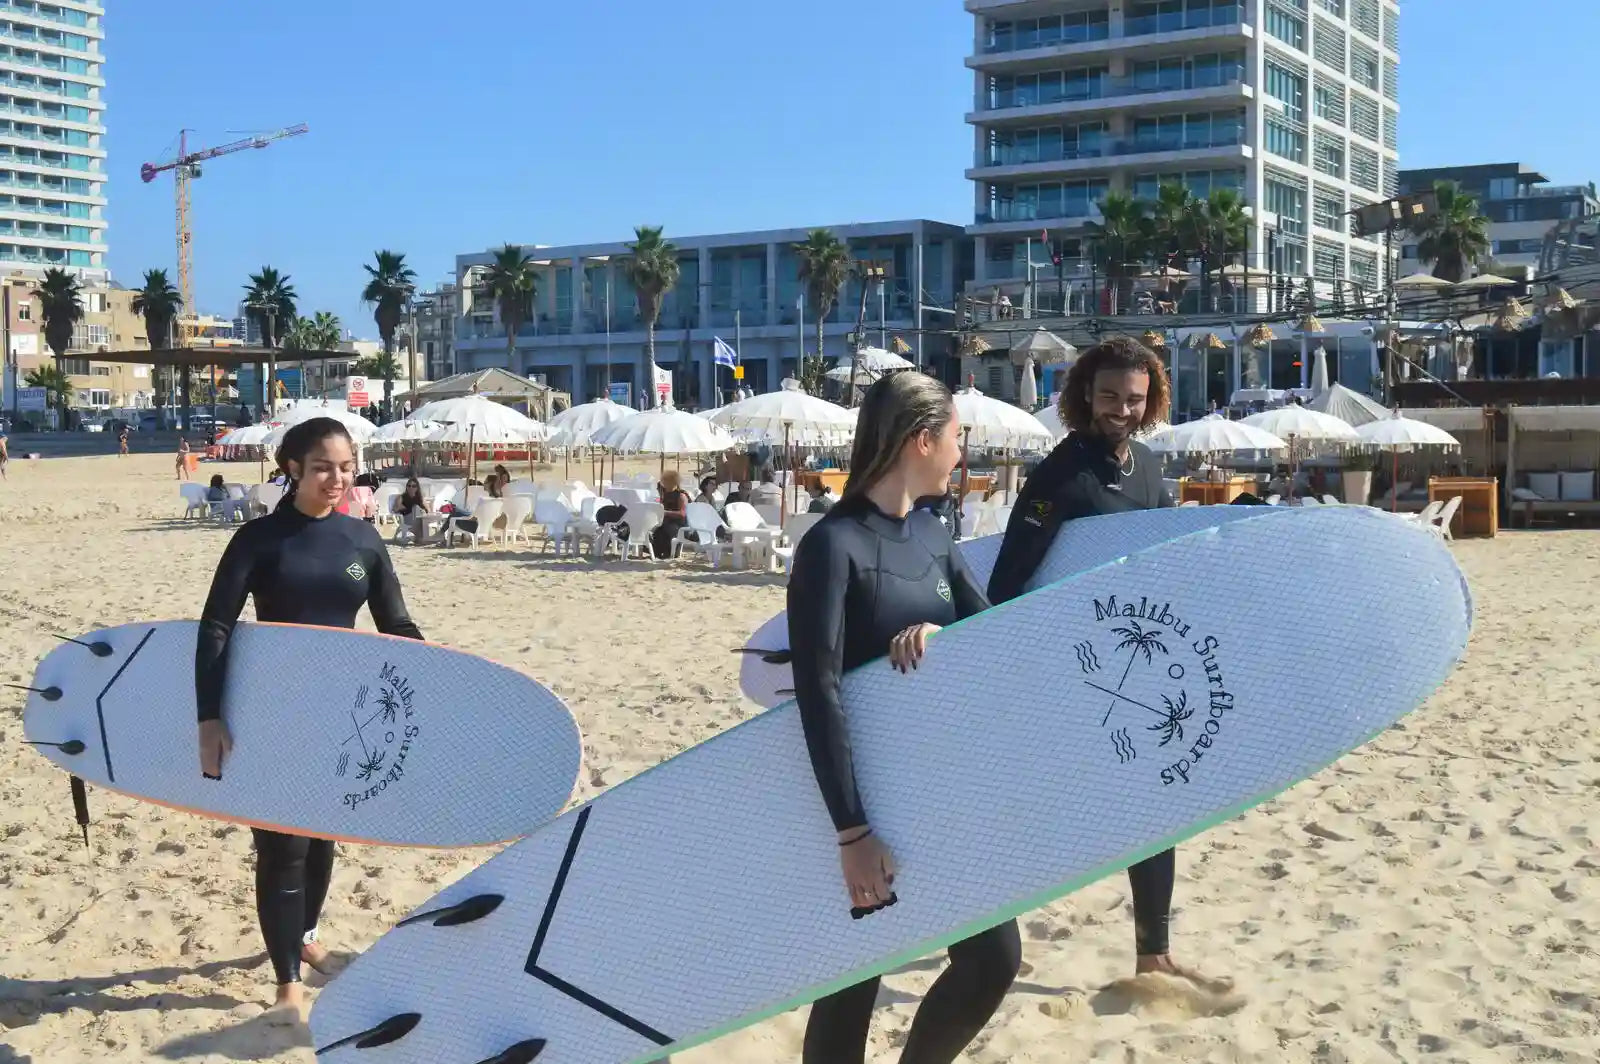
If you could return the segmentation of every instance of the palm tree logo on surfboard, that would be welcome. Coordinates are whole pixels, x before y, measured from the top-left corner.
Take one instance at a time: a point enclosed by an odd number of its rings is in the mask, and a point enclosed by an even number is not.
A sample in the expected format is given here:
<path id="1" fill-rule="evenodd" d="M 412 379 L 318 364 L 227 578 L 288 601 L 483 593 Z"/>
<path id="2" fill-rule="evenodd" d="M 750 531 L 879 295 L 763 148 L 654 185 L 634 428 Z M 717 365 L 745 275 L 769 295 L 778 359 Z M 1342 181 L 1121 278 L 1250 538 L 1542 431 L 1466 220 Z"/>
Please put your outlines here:
<path id="1" fill-rule="evenodd" d="M 366 683 L 360 684 L 348 714 L 352 730 L 341 743 L 335 769 L 335 777 L 367 785 L 364 792 L 345 795 L 344 802 L 352 808 L 361 801 L 370 800 L 404 775 L 403 764 L 413 741 L 421 730 L 414 722 L 413 690 L 408 681 L 392 664 L 386 663 L 380 671 L 375 691 Z"/>
<path id="2" fill-rule="evenodd" d="M 1146 666 L 1154 666 L 1158 655 L 1169 657 L 1164 628 L 1144 628 L 1138 620 L 1128 619 L 1125 624 L 1110 630 L 1119 640 L 1112 653 L 1127 652 L 1126 664 L 1114 688 L 1086 679 L 1087 686 L 1109 697 L 1101 722 L 1102 727 L 1109 726 L 1114 714 L 1131 709 L 1140 709 L 1159 718 L 1157 722 L 1146 724 L 1144 730 L 1159 734 L 1159 748 L 1184 739 L 1184 722 L 1193 717 L 1186 691 L 1180 689 L 1174 698 L 1165 693 L 1158 694 L 1163 709 L 1123 692 L 1136 664 L 1142 659 Z M 1113 748 L 1120 762 L 1125 764 L 1137 758 L 1137 752 L 1127 726 L 1112 730 Z M 1081 670 L 1087 675 L 1094 675 L 1102 669 L 1091 643 L 1086 640 L 1075 647 Z M 1169 670 L 1168 675 L 1175 679 L 1182 676 L 1182 667 L 1175 666 L 1176 676 Z"/>

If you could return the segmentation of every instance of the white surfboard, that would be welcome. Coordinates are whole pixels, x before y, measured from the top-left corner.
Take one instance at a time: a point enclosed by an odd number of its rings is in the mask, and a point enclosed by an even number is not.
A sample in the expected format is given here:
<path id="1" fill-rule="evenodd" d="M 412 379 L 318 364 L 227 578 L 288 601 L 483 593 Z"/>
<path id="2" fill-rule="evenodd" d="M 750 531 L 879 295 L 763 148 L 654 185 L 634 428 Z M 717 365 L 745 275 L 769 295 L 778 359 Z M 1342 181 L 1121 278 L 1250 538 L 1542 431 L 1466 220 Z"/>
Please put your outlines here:
<path id="1" fill-rule="evenodd" d="M 1072 520 L 1063 526 L 1025 589 L 1033 590 L 1110 561 L 1193 532 L 1281 511 L 1265 506 L 1223 505 L 1216 506 L 1163 508 Z M 794 684 L 788 656 L 789 640 L 787 612 L 780 612 L 759 627 L 741 647 L 740 684 L 745 696 L 767 709 L 793 698 Z M 995 534 L 959 542 L 958 547 L 981 587 L 987 585 L 1005 535 Z"/>
<path id="2" fill-rule="evenodd" d="M 1359 745 L 1417 706 L 1448 675 L 1466 643 L 1472 606 L 1450 551 L 1429 532 L 1365 508 L 1330 507 L 1321 513 L 1268 515 L 1192 534 L 1045 587 L 936 634 L 920 669 L 904 676 L 877 661 L 849 674 L 842 684 L 859 782 L 873 826 L 900 864 L 895 906 L 852 920 L 831 825 L 813 776 L 796 707 L 790 702 L 694 747 L 549 823 L 446 889 L 376 943 L 323 992 L 312 1016 L 313 1041 L 326 1064 L 512 1061 L 588 1064 L 657 1060 L 887 970 L 1047 902 L 1206 829 L 1283 790 Z"/>
<path id="3" fill-rule="evenodd" d="M 511 669 L 437 644 L 349 630 L 278 624 L 240 623 L 232 636 L 223 707 L 234 745 L 219 781 L 202 778 L 198 761 L 194 667 L 197 621 L 160 621 L 89 632 L 52 650 L 38 665 L 24 711 L 24 738 L 58 766 L 94 785 L 199 814 L 290 833 L 366 843 L 429 846 L 484 845 L 515 839 L 565 808 L 577 779 L 582 746 L 576 722 L 564 704 L 540 684 Z"/>

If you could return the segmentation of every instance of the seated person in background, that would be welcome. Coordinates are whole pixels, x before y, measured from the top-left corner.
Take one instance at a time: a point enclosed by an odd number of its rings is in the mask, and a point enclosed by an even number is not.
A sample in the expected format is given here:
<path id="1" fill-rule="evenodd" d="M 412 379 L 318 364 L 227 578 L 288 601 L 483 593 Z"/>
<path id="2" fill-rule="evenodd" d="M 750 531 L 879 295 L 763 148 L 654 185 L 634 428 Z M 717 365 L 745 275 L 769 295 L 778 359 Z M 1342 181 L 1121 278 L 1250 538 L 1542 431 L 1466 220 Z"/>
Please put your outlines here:
<path id="1" fill-rule="evenodd" d="M 687 507 L 689 500 L 688 493 L 681 489 L 680 476 L 676 470 L 663 473 L 660 500 L 664 510 L 662 523 L 651 534 L 652 551 L 657 559 L 671 557 L 671 545 L 680 530 L 687 526 Z"/>
<path id="2" fill-rule="evenodd" d="M 392 501 L 393 512 L 401 518 L 401 530 L 408 533 L 412 542 L 420 544 L 423 540 L 424 521 L 423 516 L 429 513 L 428 505 L 417 478 L 413 477 L 407 480 L 402 493 Z"/>
<path id="3" fill-rule="evenodd" d="M 470 515 L 470 511 L 458 510 L 453 513 L 444 530 L 444 540 L 448 544 L 454 531 L 473 533 L 478 531 L 478 520 Z M 503 499 L 501 479 L 496 473 L 491 472 L 483 483 L 484 493 L 483 498 Z M 496 525 L 503 521 L 503 517 L 496 521 Z"/>
<path id="4" fill-rule="evenodd" d="M 815 482 L 808 486 L 807 490 L 810 500 L 807 512 L 813 514 L 824 514 L 830 511 L 837 501 L 826 484 Z"/>
<path id="5" fill-rule="evenodd" d="M 708 475 L 701 480 L 699 485 L 700 493 L 694 501 L 710 505 L 721 514 L 721 506 L 716 497 L 716 490 L 719 485 L 717 477 L 713 475 Z"/>
<path id="6" fill-rule="evenodd" d="M 765 469 L 761 474 L 761 482 L 750 493 L 748 501 L 754 505 L 782 506 L 783 501 L 783 489 L 776 484 L 774 474 L 771 469 Z"/>
<path id="7" fill-rule="evenodd" d="M 229 497 L 223 476 L 219 474 L 212 476 L 206 492 L 206 497 L 209 502 L 215 502 L 226 501 Z"/>

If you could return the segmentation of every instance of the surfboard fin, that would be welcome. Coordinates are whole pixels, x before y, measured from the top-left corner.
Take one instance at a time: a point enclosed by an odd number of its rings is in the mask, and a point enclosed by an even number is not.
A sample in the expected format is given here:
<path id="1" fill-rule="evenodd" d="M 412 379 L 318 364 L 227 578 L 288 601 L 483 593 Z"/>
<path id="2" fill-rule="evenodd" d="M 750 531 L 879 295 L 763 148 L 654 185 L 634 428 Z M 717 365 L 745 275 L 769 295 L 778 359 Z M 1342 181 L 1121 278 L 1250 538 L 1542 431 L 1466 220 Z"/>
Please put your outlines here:
<path id="1" fill-rule="evenodd" d="M 107 643 L 103 641 L 88 642 L 78 639 L 57 634 L 56 638 L 66 642 L 72 643 L 89 649 L 95 657 L 107 657 L 113 653 L 113 648 Z"/>
<path id="2" fill-rule="evenodd" d="M 759 648 L 742 647 L 734 649 L 734 653 L 756 654 L 761 656 L 763 663 L 777 665 L 791 664 L 792 660 L 792 650 L 767 650 Z"/>
<path id="3" fill-rule="evenodd" d="M 81 829 L 86 848 L 89 847 L 88 827 L 89 823 L 89 815 L 86 788 L 83 780 L 76 776 L 69 776 L 75 819 Z"/>
<path id="4" fill-rule="evenodd" d="M 479 1062 L 477 1064 L 529 1064 L 543 1051 L 547 1043 L 545 1039 L 530 1039 L 513 1045 L 498 1055 Z"/>
<path id="5" fill-rule="evenodd" d="M 39 688 L 18 684 L 5 684 L 6 687 L 39 694 L 46 702 L 53 702 L 59 700 L 62 696 L 61 688 L 54 686 Z"/>
<path id="6" fill-rule="evenodd" d="M 418 914 L 401 921 L 394 926 L 399 927 L 430 921 L 435 927 L 453 927 L 473 922 L 490 914 L 504 901 L 504 896 L 496 894 L 480 894 L 454 905 Z"/>
<path id="7" fill-rule="evenodd" d="M 317 1056 L 348 1045 L 358 1049 L 375 1048 L 395 1042 L 411 1032 L 422 1018 L 420 1013 L 411 1012 L 395 1014 L 372 1028 L 336 1041 L 315 1051 Z"/>

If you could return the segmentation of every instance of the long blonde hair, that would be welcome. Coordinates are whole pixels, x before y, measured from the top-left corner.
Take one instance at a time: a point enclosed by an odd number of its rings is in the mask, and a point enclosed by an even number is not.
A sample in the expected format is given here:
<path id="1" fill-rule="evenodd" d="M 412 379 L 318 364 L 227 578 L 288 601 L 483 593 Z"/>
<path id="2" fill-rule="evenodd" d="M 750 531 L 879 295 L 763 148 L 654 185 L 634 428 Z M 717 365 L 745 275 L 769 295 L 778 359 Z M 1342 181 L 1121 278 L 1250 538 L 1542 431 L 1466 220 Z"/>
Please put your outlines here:
<path id="1" fill-rule="evenodd" d="M 868 389 L 861 402 L 850 462 L 850 474 L 841 499 L 859 498 L 890 473 L 907 443 L 924 430 L 937 434 L 945 429 L 953 413 L 953 398 L 948 388 L 937 379 L 917 371 L 908 370 L 885 375 Z"/>

